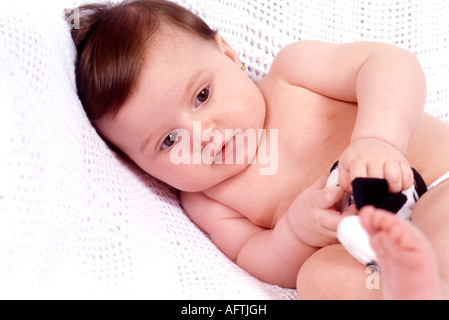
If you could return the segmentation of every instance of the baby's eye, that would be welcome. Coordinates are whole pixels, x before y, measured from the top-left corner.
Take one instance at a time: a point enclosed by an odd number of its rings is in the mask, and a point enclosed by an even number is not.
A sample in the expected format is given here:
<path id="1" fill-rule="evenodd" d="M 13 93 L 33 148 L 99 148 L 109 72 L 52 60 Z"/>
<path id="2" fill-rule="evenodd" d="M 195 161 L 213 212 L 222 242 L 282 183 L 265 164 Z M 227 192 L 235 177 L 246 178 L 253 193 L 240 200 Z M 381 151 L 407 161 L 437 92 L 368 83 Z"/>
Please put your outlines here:
<path id="1" fill-rule="evenodd" d="M 207 101 L 209 97 L 210 93 L 209 88 L 207 87 L 202 89 L 195 99 L 195 106 L 197 106 Z"/>
<path id="2" fill-rule="evenodd" d="M 177 132 L 175 131 L 173 131 L 165 138 L 161 146 L 161 149 L 165 149 L 170 147 L 175 144 L 177 137 Z"/>

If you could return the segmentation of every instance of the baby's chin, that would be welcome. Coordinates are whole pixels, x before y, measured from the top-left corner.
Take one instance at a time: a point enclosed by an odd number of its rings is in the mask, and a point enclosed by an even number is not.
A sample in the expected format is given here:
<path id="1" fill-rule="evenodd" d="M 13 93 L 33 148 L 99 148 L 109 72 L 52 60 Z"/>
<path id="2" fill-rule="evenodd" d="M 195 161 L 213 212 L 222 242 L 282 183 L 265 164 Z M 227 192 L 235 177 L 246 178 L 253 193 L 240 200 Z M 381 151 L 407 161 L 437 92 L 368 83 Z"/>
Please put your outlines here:
<path id="1" fill-rule="evenodd" d="M 211 170 L 205 170 L 208 171 L 200 176 L 198 175 L 187 180 L 178 182 L 180 183 L 170 184 L 175 188 L 181 191 L 190 192 L 201 192 L 213 189 L 218 187 L 222 184 L 227 182 L 234 177 L 245 171 L 250 165 L 246 163 L 247 164 L 211 164 L 210 167 Z"/>

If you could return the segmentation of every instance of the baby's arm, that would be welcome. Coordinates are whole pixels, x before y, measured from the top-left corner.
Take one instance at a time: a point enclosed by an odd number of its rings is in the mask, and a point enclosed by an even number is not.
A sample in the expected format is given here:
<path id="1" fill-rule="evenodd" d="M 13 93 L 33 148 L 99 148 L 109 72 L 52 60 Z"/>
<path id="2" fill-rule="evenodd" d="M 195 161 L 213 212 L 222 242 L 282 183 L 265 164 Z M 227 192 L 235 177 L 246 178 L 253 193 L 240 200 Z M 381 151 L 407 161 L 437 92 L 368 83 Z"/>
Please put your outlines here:
<path id="1" fill-rule="evenodd" d="M 413 179 L 412 173 L 404 155 L 406 151 L 410 135 L 423 111 L 426 95 L 426 87 L 424 74 L 417 59 L 413 54 L 399 48 L 381 43 L 363 42 L 344 44 L 332 44 L 314 41 L 301 41 L 287 47 L 279 53 L 270 72 L 276 73 L 288 83 L 303 87 L 334 99 L 358 103 L 358 115 L 351 139 L 351 144 L 340 159 L 340 184 L 345 190 L 349 189 L 350 181 L 357 176 L 368 176 L 388 179 L 391 191 L 396 191 L 411 186 Z M 378 157 L 383 154 L 383 158 Z"/>
<path id="2" fill-rule="evenodd" d="M 320 247 L 336 242 L 336 228 L 339 222 L 343 217 L 334 207 L 335 203 L 342 199 L 343 191 L 339 188 L 324 188 L 326 177 L 322 177 L 316 183 L 301 193 L 277 223 L 274 229 L 267 229 L 256 225 L 236 211 L 208 197 L 202 193 L 181 193 L 181 200 L 184 208 L 189 216 L 202 230 L 206 232 L 217 247 L 228 257 L 251 274 L 263 281 L 286 287 L 295 287 L 297 274 L 303 262 Z"/>
<path id="3" fill-rule="evenodd" d="M 276 232 L 256 225 L 236 211 L 206 196 L 202 193 L 181 193 L 181 199 L 184 210 L 196 225 L 209 235 L 214 244 L 229 258 L 254 276 L 263 281 L 287 287 L 295 287 L 296 276 L 301 265 L 316 249 L 306 245 L 294 237 L 282 218 L 276 227 Z"/>

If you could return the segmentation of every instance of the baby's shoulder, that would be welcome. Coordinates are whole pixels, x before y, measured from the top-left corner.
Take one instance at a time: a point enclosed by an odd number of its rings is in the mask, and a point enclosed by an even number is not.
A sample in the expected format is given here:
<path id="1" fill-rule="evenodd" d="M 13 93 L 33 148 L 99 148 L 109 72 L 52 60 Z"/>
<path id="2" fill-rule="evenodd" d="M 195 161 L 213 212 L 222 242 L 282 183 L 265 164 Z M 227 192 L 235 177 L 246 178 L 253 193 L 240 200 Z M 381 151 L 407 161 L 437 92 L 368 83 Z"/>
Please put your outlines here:
<path id="1" fill-rule="evenodd" d="M 296 68 L 301 65 L 301 61 L 302 61 L 312 52 L 313 52 L 317 42 L 316 41 L 302 40 L 288 44 L 284 47 L 278 52 L 274 58 L 270 68 L 269 74 L 275 75 L 279 76 L 292 70 L 292 68 Z"/>
<path id="2" fill-rule="evenodd" d="M 313 72 L 310 71 L 315 67 L 308 63 L 311 54 L 313 54 L 316 43 L 315 41 L 302 40 L 287 45 L 277 53 L 273 60 L 268 73 L 260 83 L 265 84 L 265 89 L 267 86 L 272 87 L 287 89 L 285 88 L 297 87 L 306 88 L 307 86 L 308 79 Z"/>

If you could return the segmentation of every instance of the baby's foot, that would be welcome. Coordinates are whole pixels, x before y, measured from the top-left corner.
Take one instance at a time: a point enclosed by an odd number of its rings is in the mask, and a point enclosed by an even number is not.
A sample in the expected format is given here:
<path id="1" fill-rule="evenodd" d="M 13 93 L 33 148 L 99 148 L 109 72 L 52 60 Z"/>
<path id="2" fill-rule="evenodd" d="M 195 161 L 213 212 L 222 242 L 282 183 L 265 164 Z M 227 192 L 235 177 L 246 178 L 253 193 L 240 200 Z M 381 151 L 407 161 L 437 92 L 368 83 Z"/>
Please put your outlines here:
<path id="1" fill-rule="evenodd" d="M 373 249 L 376 253 L 380 270 L 381 279 L 382 295 L 384 299 L 436 299 L 440 297 L 439 286 L 439 280 L 436 259 L 431 245 L 422 232 L 410 223 L 401 220 L 386 211 L 376 209 L 372 207 L 366 207 L 361 210 L 360 215 L 362 226 L 366 229 L 370 236 L 370 241 Z"/>

